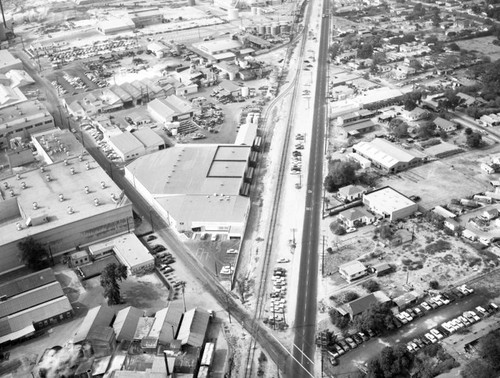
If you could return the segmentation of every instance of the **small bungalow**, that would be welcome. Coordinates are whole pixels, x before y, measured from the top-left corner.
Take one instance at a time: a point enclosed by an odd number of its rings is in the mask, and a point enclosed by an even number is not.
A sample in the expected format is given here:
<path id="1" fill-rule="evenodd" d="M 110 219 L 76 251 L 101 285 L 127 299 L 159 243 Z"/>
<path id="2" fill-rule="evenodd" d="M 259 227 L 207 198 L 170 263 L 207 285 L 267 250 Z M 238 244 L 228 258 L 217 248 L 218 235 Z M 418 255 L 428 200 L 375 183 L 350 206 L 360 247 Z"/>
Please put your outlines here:
<path id="1" fill-rule="evenodd" d="M 356 207 L 340 212 L 338 218 L 348 227 L 354 227 L 375 222 L 376 218 L 375 216 L 366 210 L 362 207 Z"/>
<path id="2" fill-rule="evenodd" d="M 350 185 L 343 187 L 339 188 L 338 193 L 338 198 L 343 201 L 346 202 L 350 202 L 359 199 L 361 199 L 363 194 L 367 192 L 367 189 L 360 186 L 354 185 Z"/>

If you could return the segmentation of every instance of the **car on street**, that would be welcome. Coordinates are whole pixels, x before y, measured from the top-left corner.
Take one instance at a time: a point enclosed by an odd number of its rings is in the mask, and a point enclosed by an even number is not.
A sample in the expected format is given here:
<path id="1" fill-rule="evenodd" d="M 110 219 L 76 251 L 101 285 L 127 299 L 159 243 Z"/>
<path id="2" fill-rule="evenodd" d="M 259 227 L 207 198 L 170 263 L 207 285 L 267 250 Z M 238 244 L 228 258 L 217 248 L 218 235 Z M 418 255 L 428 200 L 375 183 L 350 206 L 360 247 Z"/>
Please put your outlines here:
<path id="1" fill-rule="evenodd" d="M 290 260 L 286 258 L 280 258 L 278 261 L 278 263 L 286 263 L 290 262 Z"/>
<path id="2" fill-rule="evenodd" d="M 356 229 L 358 228 L 353 227 L 350 227 L 346 228 L 346 233 L 352 233 L 358 230 Z"/>

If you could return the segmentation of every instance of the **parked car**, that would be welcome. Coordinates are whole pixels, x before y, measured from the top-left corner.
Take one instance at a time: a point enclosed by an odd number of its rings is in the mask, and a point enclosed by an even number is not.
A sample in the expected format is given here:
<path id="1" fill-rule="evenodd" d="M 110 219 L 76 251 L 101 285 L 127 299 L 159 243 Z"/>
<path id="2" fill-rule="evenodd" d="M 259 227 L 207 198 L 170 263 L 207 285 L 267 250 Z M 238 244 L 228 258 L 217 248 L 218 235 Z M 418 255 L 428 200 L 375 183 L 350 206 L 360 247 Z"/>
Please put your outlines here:
<path id="1" fill-rule="evenodd" d="M 433 328 L 435 329 L 431 329 L 430 332 L 432 335 L 436 337 L 436 339 L 440 340 L 443 339 L 443 336 L 437 329 Z"/>
<path id="2" fill-rule="evenodd" d="M 432 309 L 430 305 L 426 302 L 422 302 L 420 305 L 424 310 L 429 311 Z"/>
<path id="3" fill-rule="evenodd" d="M 166 251 L 166 247 L 162 245 L 153 245 L 152 247 L 151 245 L 151 249 L 154 253 L 158 253 L 161 252 Z"/>
<path id="4" fill-rule="evenodd" d="M 437 340 L 431 333 L 427 333 L 423 336 L 426 338 L 432 343 L 436 343 L 437 341 Z"/>

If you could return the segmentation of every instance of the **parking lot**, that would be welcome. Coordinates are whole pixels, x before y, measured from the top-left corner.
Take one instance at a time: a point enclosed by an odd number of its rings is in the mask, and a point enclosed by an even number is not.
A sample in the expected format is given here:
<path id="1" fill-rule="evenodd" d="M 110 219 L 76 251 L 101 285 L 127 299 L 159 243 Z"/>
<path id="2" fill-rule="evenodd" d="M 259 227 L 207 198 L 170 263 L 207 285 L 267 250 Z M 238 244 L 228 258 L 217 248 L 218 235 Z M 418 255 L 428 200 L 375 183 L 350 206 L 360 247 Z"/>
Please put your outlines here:
<path id="1" fill-rule="evenodd" d="M 470 295 L 459 298 L 447 305 L 441 305 L 441 307 L 427 311 L 421 316 L 402 326 L 394 332 L 384 337 L 376 337 L 365 342 L 339 357 L 338 358 L 338 365 L 334 366 L 329 362 L 325 367 L 325 372 L 335 376 L 356 371 L 359 365 L 363 364 L 379 354 L 382 348 L 399 344 L 406 344 L 417 338 L 421 339 L 433 329 L 439 326 L 443 323 L 461 316 L 468 311 L 476 311 L 477 306 L 488 307 L 488 300 L 483 295 L 474 293 Z M 428 339 L 424 345 L 433 343 Z M 482 315 L 481 320 L 486 316 Z M 442 331 L 442 326 L 438 328 Z"/>

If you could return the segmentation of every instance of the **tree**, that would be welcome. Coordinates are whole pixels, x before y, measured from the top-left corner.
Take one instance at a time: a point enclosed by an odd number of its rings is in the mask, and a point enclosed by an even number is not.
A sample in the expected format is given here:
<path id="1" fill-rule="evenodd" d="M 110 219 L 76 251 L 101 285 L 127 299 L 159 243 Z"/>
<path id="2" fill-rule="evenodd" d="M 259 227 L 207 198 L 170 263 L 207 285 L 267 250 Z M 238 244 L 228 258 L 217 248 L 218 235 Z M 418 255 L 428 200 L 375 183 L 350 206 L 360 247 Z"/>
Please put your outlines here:
<path id="1" fill-rule="evenodd" d="M 476 132 L 472 132 L 471 134 L 467 135 L 466 140 L 467 145 L 472 148 L 476 148 L 480 146 L 482 142 L 482 136 L 480 133 Z"/>
<path id="2" fill-rule="evenodd" d="M 100 283 L 104 290 L 104 297 L 107 298 L 108 305 L 113 305 L 121 303 L 121 298 L 119 282 L 121 282 L 127 278 L 127 269 L 124 265 L 113 263 L 106 266 L 102 272 L 100 278 Z"/>
<path id="3" fill-rule="evenodd" d="M 340 53 L 340 49 L 341 47 L 339 43 L 335 43 L 331 45 L 330 46 L 328 51 L 331 59 L 333 59 Z"/>
<path id="4" fill-rule="evenodd" d="M 500 356 L 500 333 L 497 329 L 497 331 L 491 333 L 482 338 L 479 344 L 479 355 L 491 365 L 494 369 L 500 369 L 500 361 L 498 357 Z"/>
<path id="5" fill-rule="evenodd" d="M 476 360 L 469 361 L 464 367 L 461 371 L 461 376 L 465 378 L 489 378 L 495 376 L 495 370 L 486 362 L 480 359 L 474 359 Z"/>
<path id="6" fill-rule="evenodd" d="M 436 127 L 432 122 L 427 122 L 420 125 L 417 131 L 417 136 L 421 139 L 429 139 L 429 138 L 434 136 L 434 134 Z"/>
<path id="7" fill-rule="evenodd" d="M 461 49 L 458 45 L 457 43 L 453 42 L 448 45 L 448 48 L 453 51 L 461 51 Z"/>
<path id="8" fill-rule="evenodd" d="M 388 224 L 382 224 L 378 229 L 378 230 L 380 233 L 380 237 L 383 239 L 391 240 L 393 236 L 393 232 L 391 228 Z"/>
<path id="9" fill-rule="evenodd" d="M 369 281 L 365 281 L 362 285 L 365 289 L 371 293 L 372 293 L 379 290 L 380 288 L 380 286 L 378 282 L 374 280 L 367 280 Z"/>
<path id="10" fill-rule="evenodd" d="M 399 138 L 399 139 L 408 137 L 409 136 L 408 131 L 409 125 L 404 122 L 400 124 L 395 128 L 392 131 L 395 137 Z"/>
<path id="11" fill-rule="evenodd" d="M 372 57 L 373 53 L 373 47 L 371 44 L 365 43 L 359 47 L 357 51 L 357 58 L 362 59 L 367 59 Z"/>
<path id="12" fill-rule="evenodd" d="M 406 376 L 410 376 L 409 371 L 408 371 L 413 362 L 414 358 L 403 345 L 399 345 L 395 347 L 385 347 L 376 359 L 372 360 L 368 365 L 368 377 L 373 378 L 385 377 L 386 378 L 393 378 Z"/>
<path id="13" fill-rule="evenodd" d="M 469 127 L 465 128 L 464 131 L 465 135 L 467 135 L 467 136 L 472 134 L 473 132 L 473 130 Z"/>
<path id="14" fill-rule="evenodd" d="M 351 161 L 346 161 L 334 160 L 329 163 L 329 173 L 324 182 L 324 188 L 329 192 L 334 192 L 337 188 L 351 184 L 356 180 L 356 170 L 359 169 L 359 164 Z"/>
<path id="15" fill-rule="evenodd" d="M 431 280 L 429 283 L 429 287 L 434 290 L 437 290 L 439 287 L 439 282 L 436 280 Z"/>
<path id="16" fill-rule="evenodd" d="M 48 260 L 49 256 L 48 252 L 41 243 L 35 240 L 31 237 L 29 237 L 24 240 L 18 243 L 18 246 L 21 251 L 21 254 L 20 258 L 23 263 L 31 269 L 38 270 L 44 268 L 48 265 Z"/>
<path id="17" fill-rule="evenodd" d="M 329 316 L 332 324 L 342 329 L 346 328 L 349 324 L 349 319 L 348 317 L 341 314 L 335 309 L 333 308 L 329 310 Z"/>
<path id="18" fill-rule="evenodd" d="M 370 329 L 376 332 L 380 333 L 389 331 L 395 328 L 394 317 L 391 311 L 389 303 L 384 303 L 382 304 L 378 303 L 372 305 L 365 311 L 354 319 L 354 325 L 356 329 L 363 331 Z"/>

